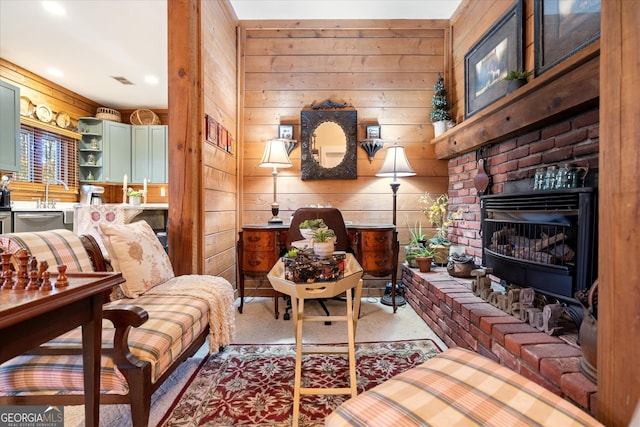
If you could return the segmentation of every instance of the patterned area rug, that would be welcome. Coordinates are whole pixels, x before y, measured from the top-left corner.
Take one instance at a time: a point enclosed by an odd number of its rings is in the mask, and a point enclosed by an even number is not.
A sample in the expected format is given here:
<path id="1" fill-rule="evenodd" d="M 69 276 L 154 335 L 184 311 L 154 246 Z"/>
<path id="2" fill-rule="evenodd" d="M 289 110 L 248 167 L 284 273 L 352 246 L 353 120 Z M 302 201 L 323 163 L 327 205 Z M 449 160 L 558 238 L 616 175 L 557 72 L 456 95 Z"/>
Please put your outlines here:
<path id="1" fill-rule="evenodd" d="M 295 345 L 230 345 L 221 353 L 209 356 L 178 398 L 160 424 L 164 426 L 266 426 L 275 427 L 291 425 L 295 360 Z M 430 340 L 387 342 L 356 345 L 356 362 L 359 393 L 381 383 L 397 374 L 413 367 L 438 354 L 441 350 Z M 304 355 L 302 379 L 304 387 L 348 387 L 348 365 L 346 355 L 332 354 Z M 351 396 L 347 395 L 310 395 L 301 397 L 300 426 L 322 426 L 326 415 Z"/>

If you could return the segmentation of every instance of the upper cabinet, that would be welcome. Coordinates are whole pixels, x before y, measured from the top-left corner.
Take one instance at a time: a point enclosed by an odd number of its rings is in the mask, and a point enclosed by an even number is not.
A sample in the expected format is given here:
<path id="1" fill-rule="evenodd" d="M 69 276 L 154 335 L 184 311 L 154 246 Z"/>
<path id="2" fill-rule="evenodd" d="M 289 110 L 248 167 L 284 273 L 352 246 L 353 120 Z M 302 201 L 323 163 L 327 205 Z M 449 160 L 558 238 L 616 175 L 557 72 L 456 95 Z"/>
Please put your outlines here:
<path id="1" fill-rule="evenodd" d="M 78 151 L 79 171 L 79 181 L 112 182 L 122 182 L 125 175 L 131 175 L 131 125 L 89 117 L 78 119 L 78 130 L 82 137 L 79 143 Z"/>
<path id="2" fill-rule="evenodd" d="M 105 120 L 104 123 L 104 148 L 103 152 L 104 182 L 122 182 L 125 175 L 131 176 L 131 125 Z"/>
<path id="3" fill-rule="evenodd" d="M 132 126 L 132 144 L 131 148 L 132 158 L 132 182 L 137 183 L 143 182 L 145 178 L 151 183 L 167 183 L 168 159 L 167 152 L 168 148 L 167 139 L 167 125 L 143 125 L 141 126 Z"/>
<path id="4" fill-rule="evenodd" d="M 20 167 L 19 137 L 20 131 L 20 92 L 19 88 L 3 81 L 0 81 L 0 151 L 2 154 L 0 157 L 0 170 L 5 171 L 19 171 Z"/>

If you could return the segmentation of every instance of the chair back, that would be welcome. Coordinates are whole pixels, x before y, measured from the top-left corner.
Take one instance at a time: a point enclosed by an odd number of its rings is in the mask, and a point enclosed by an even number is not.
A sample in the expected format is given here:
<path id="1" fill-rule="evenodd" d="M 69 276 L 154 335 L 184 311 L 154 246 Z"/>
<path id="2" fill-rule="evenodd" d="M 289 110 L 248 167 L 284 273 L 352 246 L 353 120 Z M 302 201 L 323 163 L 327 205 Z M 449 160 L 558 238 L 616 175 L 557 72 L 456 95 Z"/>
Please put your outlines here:
<path id="1" fill-rule="evenodd" d="M 287 234 L 286 245 L 287 249 L 291 249 L 291 243 L 295 241 L 304 239 L 300 231 L 299 226 L 303 221 L 310 219 L 323 219 L 328 228 L 334 230 L 336 238 L 335 250 L 340 251 L 352 252 L 347 229 L 342 215 L 339 209 L 335 208 L 314 208 L 304 207 L 296 210 L 292 218 L 289 230 Z"/>

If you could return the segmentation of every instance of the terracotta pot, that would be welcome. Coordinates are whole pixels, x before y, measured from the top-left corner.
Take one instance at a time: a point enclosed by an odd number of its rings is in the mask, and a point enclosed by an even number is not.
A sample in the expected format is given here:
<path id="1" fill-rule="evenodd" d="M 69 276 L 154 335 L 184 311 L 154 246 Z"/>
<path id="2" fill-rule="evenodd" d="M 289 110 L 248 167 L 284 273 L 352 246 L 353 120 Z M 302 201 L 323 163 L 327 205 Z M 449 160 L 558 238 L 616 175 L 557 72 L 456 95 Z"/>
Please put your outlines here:
<path id="1" fill-rule="evenodd" d="M 418 264 L 419 270 L 419 271 L 423 273 L 430 272 L 431 270 L 431 264 L 433 260 L 433 258 L 428 257 L 417 257 L 416 260 Z"/>

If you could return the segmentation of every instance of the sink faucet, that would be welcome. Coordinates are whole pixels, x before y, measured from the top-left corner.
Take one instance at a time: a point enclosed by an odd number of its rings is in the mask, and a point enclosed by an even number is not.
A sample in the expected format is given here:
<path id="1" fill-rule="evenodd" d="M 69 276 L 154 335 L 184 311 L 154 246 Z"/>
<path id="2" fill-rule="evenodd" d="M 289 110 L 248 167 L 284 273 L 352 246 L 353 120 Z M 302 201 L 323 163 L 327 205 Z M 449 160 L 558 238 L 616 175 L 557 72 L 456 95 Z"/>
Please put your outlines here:
<path id="1" fill-rule="evenodd" d="M 44 206 L 45 208 L 50 207 L 55 207 L 49 205 L 49 185 L 52 184 L 60 184 L 64 186 L 65 191 L 69 191 L 69 189 L 67 185 L 64 181 L 58 179 L 54 179 L 46 182 L 45 191 L 45 197 Z"/>

